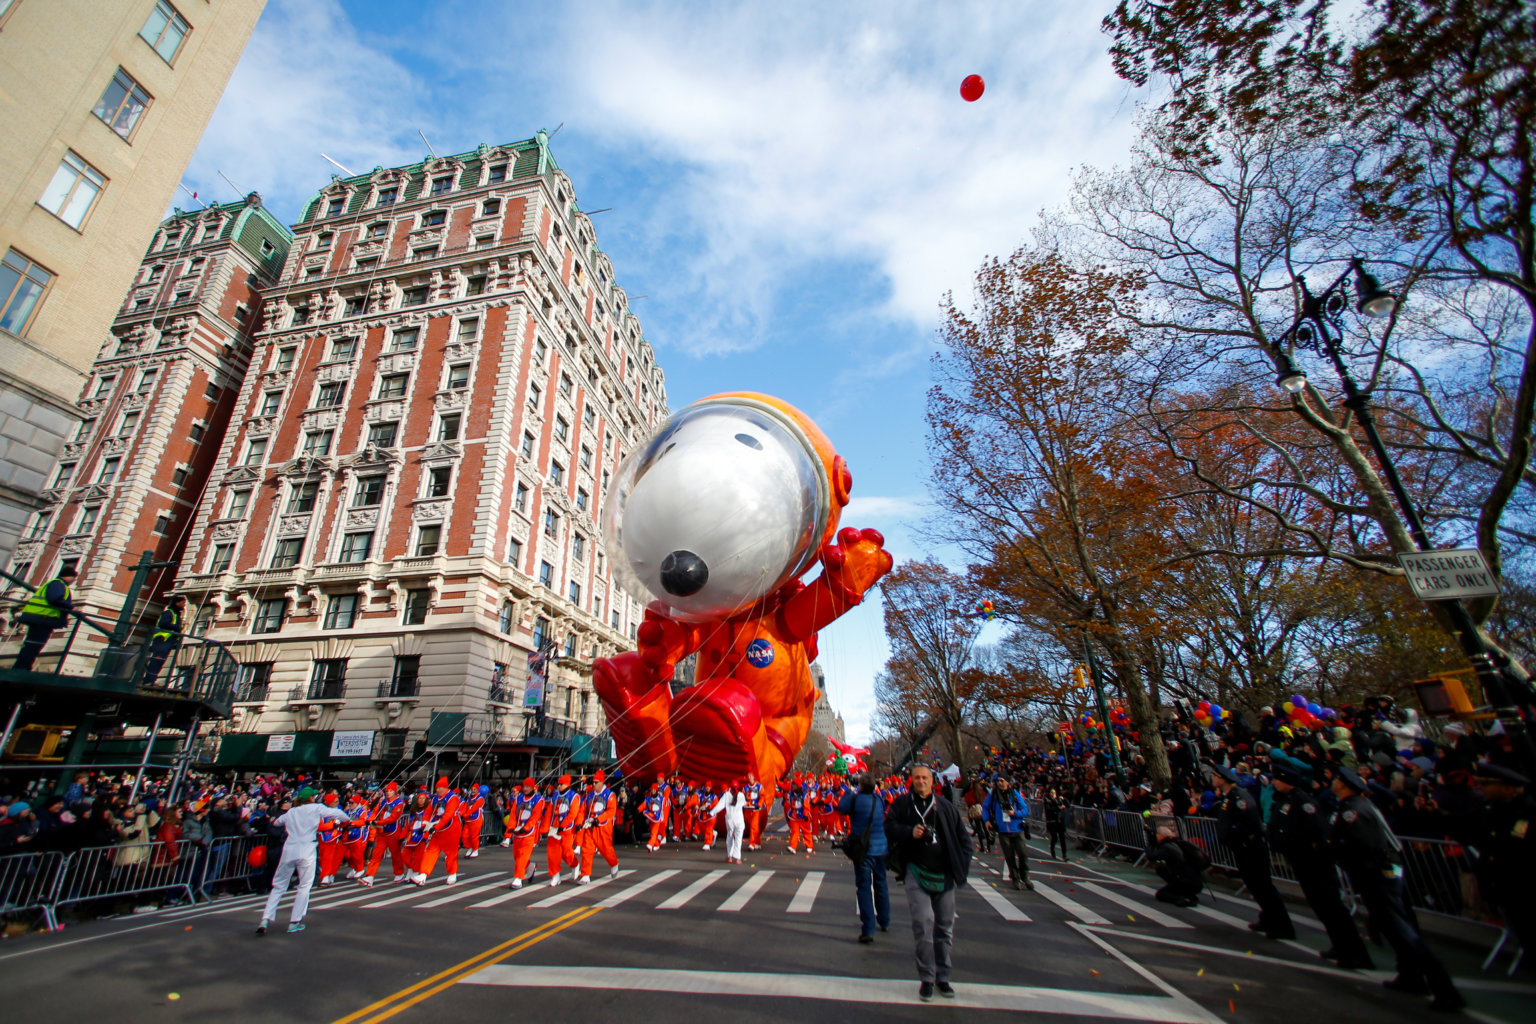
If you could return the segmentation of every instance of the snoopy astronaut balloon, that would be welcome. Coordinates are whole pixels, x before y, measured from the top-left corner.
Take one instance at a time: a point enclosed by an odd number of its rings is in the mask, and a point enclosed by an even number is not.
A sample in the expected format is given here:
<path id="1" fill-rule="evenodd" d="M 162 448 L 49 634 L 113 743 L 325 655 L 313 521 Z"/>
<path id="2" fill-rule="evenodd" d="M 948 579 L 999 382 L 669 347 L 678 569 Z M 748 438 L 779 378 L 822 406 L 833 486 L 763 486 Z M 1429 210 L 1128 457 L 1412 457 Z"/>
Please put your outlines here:
<path id="1" fill-rule="evenodd" d="M 679 411 L 622 463 L 605 502 L 602 529 L 618 583 L 649 607 L 637 632 L 637 650 L 595 662 L 594 683 L 626 774 L 679 772 L 691 781 L 728 783 L 754 773 L 770 793 L 807 738 L 817 695 L 808 667 L 816 656 L 817 632 L 855 605 L 893 563 L 877 530 L 838 529 L 841 509 L 848 503 L 852 479 L 845 462 L 810 418 L 780 399 L 753 393 L 729 393 L 703 399 Z M 674 695 L 669 684 L 677 661 L 697 652 L 696 684 Z M 799 579 L 819 562 L 822 574 L 808 586 Z"/>

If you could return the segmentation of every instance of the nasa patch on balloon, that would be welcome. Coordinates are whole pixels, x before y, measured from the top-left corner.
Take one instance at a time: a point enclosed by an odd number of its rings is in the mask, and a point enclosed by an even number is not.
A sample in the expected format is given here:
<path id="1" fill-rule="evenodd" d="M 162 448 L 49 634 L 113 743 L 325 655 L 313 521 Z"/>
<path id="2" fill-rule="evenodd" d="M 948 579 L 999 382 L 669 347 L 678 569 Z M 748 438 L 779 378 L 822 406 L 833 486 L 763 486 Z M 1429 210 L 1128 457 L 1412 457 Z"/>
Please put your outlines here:
<path id="1" fill-rule="evenodd" d="M 760 638 L 751 642 L 746 649 L 746 657 L 750 664 L 759 669 L 764 668 L 771 664 L 776 656 L 772 643 L 766 639 Z"/>

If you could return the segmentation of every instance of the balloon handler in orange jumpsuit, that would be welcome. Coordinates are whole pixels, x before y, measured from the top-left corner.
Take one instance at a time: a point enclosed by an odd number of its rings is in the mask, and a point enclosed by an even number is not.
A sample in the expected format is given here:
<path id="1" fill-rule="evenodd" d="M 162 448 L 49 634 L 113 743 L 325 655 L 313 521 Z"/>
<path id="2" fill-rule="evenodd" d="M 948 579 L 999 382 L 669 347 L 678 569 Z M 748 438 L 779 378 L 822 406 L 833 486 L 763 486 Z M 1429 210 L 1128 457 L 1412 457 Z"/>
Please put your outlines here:
<path id="1" fill-rule="evenodd" d="M 446 777 L 442 777 L 437 781 L 436 792 L 432 802 L 432 815 L 427 830 L 430 839 L 412 881 L 419 886 L 426 884 L 439 857 L 444 861 L 447 885 L 456 885 L 458 860 L 461 841 L 460 797 L 452 790 Z"/>
<path id="2" fill-rule="evenodd" d="M 653 783 L 650 794 L 644 800 L 642 812 L 651 826 L 647 842 L 647 849 L 655 853 L 665 838 L 664 831 L 666 820 L 666 798 L 663 794 L 659 783 Z"/>
<path id="3" fill-rule="evenodd" d="M 407 811 L 405 798 L 399 795 L 397 784 L 392 781 L 386 784 L 382 798 L 373 811 L 371 821 L 374 843 L 374 847 L 364 875 L 359 881 L 365 886 L 372 886 L 386 851 L 389 853 L 394 883 L 402 882 L 406 877 L 406 862 L 402 846 L 406 825 L 402 820 Z"/>
<path id="4" fill-rule="evenodd" d="M 579 825 L 582 819 L 581 802 L 577 793 L 571 788 L 572 778 L 567 774 L 559 777 L 557 791 L 549 800 L 546 841 L 546 862 L 550 878 L 549 887 L 559 886 L 563 867 L 573 868 L 572 879 L 576 878 L 575 870 L 579 863 L 574 849 Z"/>
<path id="5" fill-rule="evenodd" d="M 617 878 L 619 871 L 617 857 L 613 842 L 613 833 L 617 812 L 617 801 L 613 792 L 605 785 L 605 773 L 599 769 L 594 774 L 583 796 L 585 822 L 581 830 L 580 876 L 577 883 L 584 885 L 590 883 L 596 856 L 600 854 L 610 869 L 610 878 Z"/>
<path id="6" fill-rule="evenodd" d="M 746 392 L 708 397 L 681 410 L 621 463 L 604 503 L 603 532 L 617 580 L 638 600 L 651 600 L 637 634 L 638 650 L 594 662 L 594 681 L 625 771 L 658 770 L 723 785 L 751 774 L 771 793 L 807 738 L 817 694 L 808 667 L 817 655 L 817 633 L 857 604 L 893 563 L 877 530 L 837 529 L 853 485 L 850 471 L 824 434 L 802 412 L 774 397 Z M 669 684 L 676 662 L 697 652 L 696 684 L 674 695 Z M 808 586 L 799 579 L 819 563 L 822 573 Z"/>
<path id="7" fill-rule="evenodd" d="M 342 862 L 343 852 L 342 836 L 343 832 L 342 822 L 335 820 L 324 820 L 317 827 L 318 853 L 317 873 L 319 886 L 328 887 L 334 883 L 336 874 Z M 332 791 L 325 793 L 322 799 L 324 806 L 334 809 L 338 808 L 339 799 L 337 794 Z"/>
<path id="8" fill-rule="evenodd" d="M 520 792 L 514 796 L 510 810 L 510 820 L 501 846 L 512 846 L 514 859 L 514 873 L 509 888 L 519 890 L 535 869 L 531 864 L 532 855 L 545 829 L 548 815 L 548 803 L 538 791 L 536 780 L 530 777 L 523 780 Z"/>
<path id="9" fill-rule="evenodd" d="M 744 790 L 746 798 L 745 816 L 747 831 L 747 849 L 756 850 L 760 848 L 761 835 L 767 815 L 767 811 L 763 801 L 763 792 L 753 773 L 748 773 L 747 784 Z"/>
<path id="10" fill-rule="evenodd" d="M 343 829 L 343 863 L 349 867 L 347 876 L 348 880 L 362 878 L 365 874 L 367 846 L 370 832 L 369 821 L 371 813 L 365 797 L 361 792 L 353 792 L 346 809 L 352 820 Z"/>
<path id="11" fill-rule="evenodd" d="M 430 823 L 435 814 L 430 795 L 423 790 L 414 794 L 402 822 L 405 833 L 403 839 L 403 851 L 407 872 L 406 881 L 415 882 L 430 836 Z"/>
<path id="12" fill-rule="evenodd" d="M 478 788 L 466 790 L 460 806 L 460 816 L 462 824 L 461 841 L 465 851 L 464 856 L 468 859 L 478 858 L 480 849 L 486 802 L 490 789 L 489 785 L 481 784 Z"/>

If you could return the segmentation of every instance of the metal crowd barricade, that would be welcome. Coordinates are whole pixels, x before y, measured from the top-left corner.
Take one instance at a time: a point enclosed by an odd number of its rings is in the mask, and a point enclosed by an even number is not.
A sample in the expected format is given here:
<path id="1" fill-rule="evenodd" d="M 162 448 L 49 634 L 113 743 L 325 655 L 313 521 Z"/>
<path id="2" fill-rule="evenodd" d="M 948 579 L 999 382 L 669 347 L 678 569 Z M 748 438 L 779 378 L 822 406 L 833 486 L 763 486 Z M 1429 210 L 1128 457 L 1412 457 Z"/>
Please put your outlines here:
<path id="1" fill-rule="evenodd" d="M 65 854 L 57 852 L 30 852 L 0 857 L 0 913 L 6 914 L 31 910 L 40 910 L 50 931 L 56 927 L 54 912 L 54 895 L 66 862 Z"/>
<path id="2" fill-rule="evenodd" d="M 262 873 L 262 869 L 252 868 L 250 864 L 251 851 L 256 847 L 266 845 L 266 836 L 232 836 L 214 839 L 208 848 L 198 852 L 199 868 L 195 876 L 188 879 L 199 895 L 207 895 L 209 887 L 236 884 L 251 888 Z"/>
<path id="3" fill-rule="evenodd" d="M 1229 870 L 1237 870 L 1236 854 L 1217 838 L 1216 820 L 1212 818 L 1188 816 L 1178 819 L 1180 837 L 1203 851 L 1210 860 L 1212 865 Z"/>
<path id="4" fill-rule="evenodd" d="M 56 886 L 53 908 L 92 900 L 155 892 L 180 891 L 188 902 L 193 900 L 192 868 L 195 863 L 194 844 L 182 841 L 170 849 L 164 843 L 152 842 L 85 848 L 70 855 Z"/>
<path id="5" fill-rule="evenodd" d="M 1137 864 L 1145 857 L 1150 843 L 1145 822 L 1141 814 L 1128 810 L 1106 811 L 1099 812 L 1101 840 L 1106 851 L 1111 847 L 1137 853 Z"/>

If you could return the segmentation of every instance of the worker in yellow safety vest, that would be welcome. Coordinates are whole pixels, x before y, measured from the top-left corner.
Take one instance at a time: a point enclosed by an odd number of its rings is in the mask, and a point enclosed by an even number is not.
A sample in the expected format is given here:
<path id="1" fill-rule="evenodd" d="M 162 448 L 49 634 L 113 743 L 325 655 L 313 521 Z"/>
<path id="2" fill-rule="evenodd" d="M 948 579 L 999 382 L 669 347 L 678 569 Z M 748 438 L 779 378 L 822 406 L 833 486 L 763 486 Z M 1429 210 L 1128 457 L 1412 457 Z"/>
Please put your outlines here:
<path id="1" fill-rule="evenodd" d="M 57 577 L 37 588 L 17 615 L 17 621 L 26 626 L 26 634 L 13 667 L 18 670 L 31 670 L 36 659 L 53 631 L 65 624 L 67 613 L 73 609 L 70 586 L 78 574 L 72 566 L 65 566 Z"/>
<path id="2" fill-rule="evenodd" d="M 155 630 L 151 635 L 150 652 L 145 665 L 144 686 L 153 685 L 166 659 L 180 642 L 182 634 L 182 615 L 185 601 L 181 595 L 172 595 L 157 621 Z"/>

